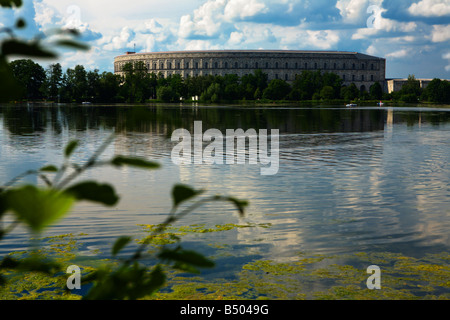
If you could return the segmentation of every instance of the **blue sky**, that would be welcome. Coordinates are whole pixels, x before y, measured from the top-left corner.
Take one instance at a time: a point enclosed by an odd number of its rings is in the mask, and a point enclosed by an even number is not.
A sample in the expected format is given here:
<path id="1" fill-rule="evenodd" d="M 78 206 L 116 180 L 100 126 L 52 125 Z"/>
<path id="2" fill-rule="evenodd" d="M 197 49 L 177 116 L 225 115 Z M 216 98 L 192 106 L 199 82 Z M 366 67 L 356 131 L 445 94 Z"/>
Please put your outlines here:
<path id="1" fill-rule="evenodd" d="M 2 9 L 0 13 L 0 27 L 12 25 L 17 17 L 25 17 L 29 24 L 22 35 L 29 38 L 39 33 L 46 33 L 54 27 L 76 27 L 83 33 L 83 39 L 92 46 L 88 52 L 62 52 L 58 61 L 66 68 L 81 64 L 88 69 L 98 69 L 102 71 L 113 71 L 113 57 L 135 49 L 139 52 L 208 49 L 281 49 L 304 50 L 332 50 L 355 51 L 387 58 L 387 77 L 407 77 L 410 73 L 420 78 L 441 78 L 450 79 L 450 0 L 335 0 L 331 1 L 317 0 L 194 0 L 187 1 L 135 0 L 126 1 L 106 0 L 24 0 L 24 7 L 18 10 Z M 45 67 L 54 61 L 40 62 Z"/>

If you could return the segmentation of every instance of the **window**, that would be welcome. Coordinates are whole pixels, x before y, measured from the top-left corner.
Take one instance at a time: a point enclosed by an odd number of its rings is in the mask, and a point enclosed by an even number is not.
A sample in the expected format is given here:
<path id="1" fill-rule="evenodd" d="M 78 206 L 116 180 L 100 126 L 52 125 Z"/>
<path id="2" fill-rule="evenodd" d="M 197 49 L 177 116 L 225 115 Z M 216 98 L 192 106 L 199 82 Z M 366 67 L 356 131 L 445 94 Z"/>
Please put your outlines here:
<path id="1" fill-rule="evenodd" d="M 324 69 L 327 69 L 327 63 L 324 63 Z"/>
<path id="2" fill-rule="evenodd" d="M 356 68 L 356 66 L 353 62 L 352 69 L 355 70 Z"/>
<path id="3" fill-rule="evenodd" d="M 346 77 L 347 76 L 343 75 L 343 81 L 347 80 L 346 79 Z"/>
<path id="4" fill-rule="evenodd" d="M 314 69 L 317 69 L 317 63 L 314 64 Z"/>
<path id="5" fill-rule="evenodd" d="M 266 67 L 268 70 L 269 66 L 269 63 L 267 61 L 266 63 Z"/>
<path id="6" fill-rule="evenodd" d="M 255 68 L 258 69 L 259 65 L 258 67 L 258 62 L 255 63 Z"/>
<path id="7" fill-rule="evenodd" d="M 217 70 L 218 67 L 218 63 L 216 61 L 214 65 Z"/>
<path id="8" fill-rule="evenodd" d="M 374 70 L 374 64 L 371 64 L 371 70 Z"/>
<path id="9" fill-rule="evenodd" d="M 208 68 L 208 64 L 209 63 L 205 62 L 204 67 L 206 70 Z"/>
<path id="10" fill-rule="evenodd" d="M 288 78 L 288 74 L 285 74 L 285 79 L 287 82 Z"/>
<path id="11" fill-rule="evenodd" d="M 335 68 L 333 69 L 337 69 L 337 64 L 335 62 L 333 67 Z"/>
<path id="12" fill-rule="evenodd" d="M 306 62 L 304 65 L 305 70 L 306 69 L 308 69 L 308 64 Z"/>
<path id="13" fill-rule="evenodd" d="M 225 62 L 225 68 L 228 68 L 228 62 Z"/>
<path id="14" fill-rule="evenodd" d="M 277 63 L 276 61 L 275 68 L 278 68 L 278 62 Z"/>
<path id="15" fill-rule="evenodd" d="M 168 69 L 172 69 L 172 66 L 170 62 L 168 64 Z"/>
<path id="16" fill-rule="evenodd" d="M 285 68 L 288 69 L 289 67 L 288 63 L 286 61 L 285 66 Z"/>
<path id="17" fill-rule="evenodd" d="M 361 76 L 361 81 L 364 81 L 365 79 L 364 75 Z"/>
<path id="18" fill-rule="evenodd" d="M 235 68 L 238 68 L 238 62 L 235 62 Z"/>
<path id="19" fill-rule="evenodd" d="M 371 81 L 374 81 L 374 75 L 371 75 Z"/>
<path id="20" fill-rule="evenodd" d="M 278 74 L 275 74 L 275 78 L 278 79 Z"/>
<path id="21" fill-rule="evenodd" d="M 352 81 L 355 81 L 355 75 L 352 75 Z"/>
<path id="22" fill-rule="evenodd" d="M 298 69 L 298 62 L 295 63 L 295 68 Z"/>
<path id="23" fill-rule="evenodd" d="M 195 64 L 195 68 L 198 69 L 199 67 L 199 65 L 197 61 Z"/>
<path id="24" fill-rule="evenodd" d="M 343 69 L 346 69 L 346 64 L 344 63 L 343 65 Z"/>
<path id="25" fill-rule="evenodd" d="M 362 68 L 363 71 L 365 68 L 365 64 L 363 63 L 361 68 Z"/>

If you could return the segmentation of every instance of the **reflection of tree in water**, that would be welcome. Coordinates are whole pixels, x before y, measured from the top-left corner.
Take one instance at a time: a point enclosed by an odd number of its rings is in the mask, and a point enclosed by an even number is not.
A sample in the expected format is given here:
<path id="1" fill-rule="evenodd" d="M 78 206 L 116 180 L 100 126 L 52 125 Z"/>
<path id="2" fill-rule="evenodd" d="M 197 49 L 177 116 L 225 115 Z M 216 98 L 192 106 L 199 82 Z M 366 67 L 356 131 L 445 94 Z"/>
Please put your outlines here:
<path id="1" fill-rule="evenodd" d="M 83 131 L 93 129 L 113 129 L 117 132 L 150 132 L 170 135 L 176 128 L 184 128 L 193 131 L 194 121 L 202 121 L 204 130 L 211 128 L 215 128 L 225 132 L 226 129 L 279 129 L 281 133 L 354 132 L 361 132 L 383 130 L 387 117 L 387 111 L 383 109 L 374 109 L 308 108 L 268 107 L 264 108 L 242 107 L 200 107 L 188 105 L 182 106 L 166 106 L 162 105 L 140 106 L 77 106 L 73 105 L 59 106 L 6 106 L 0 107 L 0 114 L 4 120 L 4 125 L 12 135 L 20 135 L 44 132 L 50 128 L 56 133 L 60 133 L 64 130 L 70 130 Z M 427 122 L 437 124 L 450 121 L 450 116 L 449 112 L 437 112 L 395 111 L 394 116 L 394 123 L 406 123 L 410 125 Z"/>

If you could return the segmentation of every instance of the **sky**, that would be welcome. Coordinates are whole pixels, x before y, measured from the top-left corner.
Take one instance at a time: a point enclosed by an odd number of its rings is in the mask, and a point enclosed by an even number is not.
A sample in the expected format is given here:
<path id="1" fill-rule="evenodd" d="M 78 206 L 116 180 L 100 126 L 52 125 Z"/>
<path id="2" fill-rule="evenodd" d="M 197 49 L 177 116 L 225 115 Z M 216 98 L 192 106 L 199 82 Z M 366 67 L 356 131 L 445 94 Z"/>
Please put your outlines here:
<path id="1" fill-rule="evenodd" d="M 24 17 L 28 25 L 19 35 L 30 39 L 38 34 L 47 36 L 53 28 L 79 28 L 83 40 L 91 46 L 90 51 L 61 51 L 58 61 L 40 62 L 45 67 L 51 63 L 58 62 L 66 69 L 81 64 L 88 70 L 113 71 L 114 57 L 127 51 L 148 52 L 218 49 L 271 49 L 353 51 L 386 58 L 387 62 L 386 78 L 405 78 L 412 73 L 418 78 L 437 78 L 450 79 L 450 0 L 289 0 L 167 0 L 131 0 L 127 1 L 105 0 L 25 0 L 21 9 L 0 9 L 0 27 L 11 26 L 18 17 Z"/>

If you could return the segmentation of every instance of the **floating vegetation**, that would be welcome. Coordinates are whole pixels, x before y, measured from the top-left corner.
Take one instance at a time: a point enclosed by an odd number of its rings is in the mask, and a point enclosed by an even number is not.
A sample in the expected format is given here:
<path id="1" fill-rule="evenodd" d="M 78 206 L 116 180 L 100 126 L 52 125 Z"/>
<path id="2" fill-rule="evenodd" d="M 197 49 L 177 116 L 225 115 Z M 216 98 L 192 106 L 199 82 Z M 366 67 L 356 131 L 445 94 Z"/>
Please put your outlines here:
<path id="1" fill-rule="evenodd" d="M 271 260 L 256 260 L 244 265 L 241 271 L 234 280 L 224 279 L 207 282 L 199 278 L 193 278 L 174 277 L 171 281 L 171 289 L 157 294 L 158 299 L 274 299 L 292 300 L 296 299 L 357 300 L 378 299 L 385 300 L 450 299 L 450 268 L 448 261 L 450 257 L 448 253 L 437 254 L 418 259 L 388 252 L 379 252 L 375 253 L 360 253 L 338 257 L 320 255 L 308 257 L 301 257 L 295 262 L 278 262 Z M 381 290 L 371 290 L 367 288 L 366 282 L 369 276 L 366 270 L 375 260 L 381 269 Z M 332 263 L 337 260 L 351 261 L 352 265 Z"/>
<path id="2" fill-rule="evenodd" d="M 296 258 L 286 261 L 256 258 L 250 261 L 250 257 L 239 266 L 235 266 L 237 271 L 227 276 L 216 277 L 212 273 L 208 277 L 187 275 L 178 271 L 168 272 L 167 286 L 148 299 L 181 300 L 235 299 L 306 300 L 374 300 L 379 299 L 383 300 L 450 299 L 450 254 L 446 252 L 435 254 L 429 254 L 421 258 L 406 256 L 400 253 L 386 252 L 359 252 L 345 255 L 326 255 L 298 253 Z M 2 274 L 8 277 L 8 284 L 0 288 L 0 299 L 80 299 L 81 295 L 64 289 L 68 275 L 63 273 L 51 275 L 35 272 L 20 274 L 2 270 Z M 45 238 L 46 244 L 39 253 L 47 255 L 64 266 L 76 264 L 86 273 L 106 263 L 115 262 L 94 257 L 78 257 L 80 246 L 79 238 L 83 235 L 68 235 Z M 212 226 L 194 225 L 168 228 L 163 233 L 136 241 L 148 241 L 155 246 L 179 242 L 182 236 L 231 231 L 239 228 L 258 227 L 267 228 L 271 225 L 247 225 L 225 224 Z M 368 290 L 366 282 L 369 276 L 366 268 L 371 265 L 378 265 L 381 271 L 381 289 Z M 208 245 L 217 257 L 233 259 L 233 245 L 216 242 Z M 145 231 L 152 233 L 157 229 L 158 225 L 142 225 Z M 10 255 L 20 259 L 26 256 L 27 252 L 15 252 Z M 218 268 L 222 260 L 218 259 Z"/>

